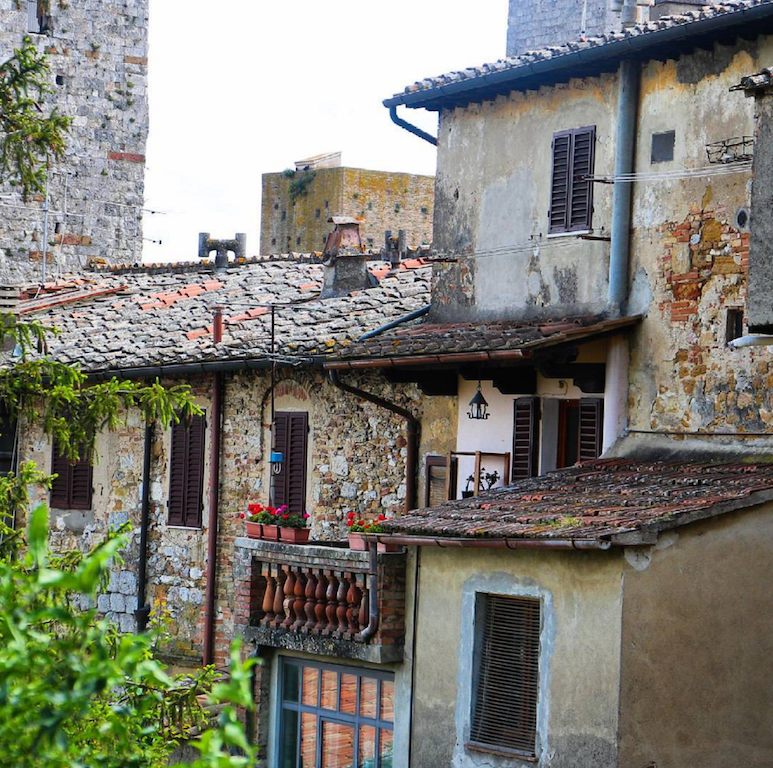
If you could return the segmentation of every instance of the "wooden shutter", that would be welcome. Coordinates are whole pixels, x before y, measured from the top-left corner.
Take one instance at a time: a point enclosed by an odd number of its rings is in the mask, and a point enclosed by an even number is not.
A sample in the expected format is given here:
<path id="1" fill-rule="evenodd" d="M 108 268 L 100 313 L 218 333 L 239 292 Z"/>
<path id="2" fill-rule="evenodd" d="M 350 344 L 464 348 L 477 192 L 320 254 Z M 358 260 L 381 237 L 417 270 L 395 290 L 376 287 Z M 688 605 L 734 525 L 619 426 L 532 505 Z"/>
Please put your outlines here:
<path id="1" fill-rule="evenodd" d="M 580 403 L 579 448 L 579 461 L 596 459 L 601 454 L 603 427 L 603 398 L 582 398 Z"/>
<path id="2" fill-rule="evenodd" d="M 541 607 L 539 599 L 485 595 L 480 598 L 476 650 L 477 659 L 470 734 L 472 744 L 507 750 L 529 757 L 536 756 L 537 707 L 539 684 L 539 666 Z"/>
<path id="3" fill-rule="evenodd" d="M 551 179 L 551 196 L 549 216 L 549 234 L 590 229 L 592 218 L 592 183 L 584 178 L 593 172 L 595 156 L 595 126 L 572 130 L 554 134 Z"/>
<path id="4" fill-rule="evenodd" d="M 304 412 L 280 412 L 275 414 L 274 449 L 283 453 L 284 459 L 281 473 L 275 477 L 274 503 L 278 506 L 286 503 L 292 513 L 301 514 L 305 511 L 307 446 L 308 440 L 308 414 Z"/>
<path id="5" fill-rule="evenodd" d="M 451 475 L 450 480 L 446 477 L 447 471 L 447 456 L 426 456 L 426 469 L 425 506 L 430 507 L 438 506 L 447 501 L 456 497 L 458 461 L 455 457 L 451 459 Z M 450 490 L 447 492 L 447 485 Z"/>
<path id="6" fill-rule="evenodd" d="M 172 426 L 170 453 L 170 480 L 168 506 L 168 524 L 189 527 L 201 527 L 202 517 L 204 461 L 205 447 L 205 420 L 203 416 L 194 416 L 189 423 L 181 422 Z"/>
<path id="7" fill-rule="evenodd" d="M 81 458 L 74 462 L 60 452 L 59 447 L 54 443 L 52 451 L 52 474 L 59 475 L 52 483 L 50 502 L 52 509 L 70 509 L 87 510 L 91 509 L 92 501 L 93 468 L 89 458 L 81 448 Z"/>
<path id="8" fill-rule="evenodd" d="M 531 398 L 519 398 L 515 400 L 514 411 L 514 424 L 512 462 L 512 481 L 538 475 L 539 417 L 539 398 L 533 397 Z"/>

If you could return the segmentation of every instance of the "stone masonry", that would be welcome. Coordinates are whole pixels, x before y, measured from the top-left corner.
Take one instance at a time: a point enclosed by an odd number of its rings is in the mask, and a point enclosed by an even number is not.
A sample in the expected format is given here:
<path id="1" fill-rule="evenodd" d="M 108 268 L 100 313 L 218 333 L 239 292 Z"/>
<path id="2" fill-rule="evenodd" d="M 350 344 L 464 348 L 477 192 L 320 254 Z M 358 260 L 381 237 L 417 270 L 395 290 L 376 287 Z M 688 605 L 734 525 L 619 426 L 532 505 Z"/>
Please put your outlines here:
<path id="1" fill-rule="evenodd" d="M 73 119 L 65 160 L 52 168 L 50 179 L 50 206 L 47 256 L 48 276 L 81 268 L 89 261 L 132 262 L 140 260 L 142 244 L 142 215 L 146 142 L 148 130 L 147 77 L 147 38 L 148 0 L 85 0 L 75 3 L 50 0 L 50 31 L 40 34 L 29 32 L 27 0 L 0 0 L 0 56 L 4 61 L 26 36 L 48 56 L 52 91 L 47 104 Z M 6 282 L 37 281 L 41 276 L 44 194 L 25 201 L 7 185 L 0 187 L 0 280 Z"/>

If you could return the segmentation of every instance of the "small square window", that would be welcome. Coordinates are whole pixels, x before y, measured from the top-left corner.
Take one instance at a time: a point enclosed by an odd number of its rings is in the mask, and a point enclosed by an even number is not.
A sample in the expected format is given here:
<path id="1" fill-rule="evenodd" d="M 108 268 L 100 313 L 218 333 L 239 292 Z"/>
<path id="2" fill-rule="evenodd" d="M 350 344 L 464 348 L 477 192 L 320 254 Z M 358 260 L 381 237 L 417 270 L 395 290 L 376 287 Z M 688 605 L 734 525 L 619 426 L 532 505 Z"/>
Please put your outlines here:
<path id="1" fill-rule="evenodd" d="M 651 163 L 669 162 L 674 160 L 675 139 L 675 131 L 670 131 L 652 134 Z"/>
<path id="2" fill-rule="evenodd" d="M 296 237 L 296 246 L 300 246 L 301 242 L 301 237 Z"/>
<path id="3" fill-rule="evenodd" d="M 64 76 L 60 74 L 61 75 L 56 75 L 55 80 L 56 84 L 60 86 L 64 85 L 65 81 L 65 77 Z"/>
<path id="4" fill-rule="evenodd" d="M 285 221 L 287 217 L 287 213 L 286 210 L 282 210 L 281 215 L 281 220 L 284 221 Z"/>
<path id="5" fill-rule="evenodd" d="M 279 205 L 280 204 L 276 203 L 274 205 L 274 210 L 279 210 Z"/>
<path id="6" fill-rule="evenodd" d="M 316 219 L 320 219 L 321 217 L 321 211 L 320 209 L 316 209 L 315 212 L 315 217 Z"/>
<path id="7" fill-rule="evenodd" d="M 744 316 L 743 309 L 737 308 L 728 308 L 727 312 L 726 327 L 726 342 L 730 342 L 743 336 L 743 324 Z"/>
<path id="8" fill-rule="evenodd" d="M 271 241 L 271 245 L 274 246 L 276 245 L 276 238 L 272 238 Z"/>
<path id="9" fill-rule="evenodd" d="M 425 215 L 426 215 L 430 212 L 429 211 L 428 207 L 424 206 L 422 207 L 421 208 L 421 213 Z"/>

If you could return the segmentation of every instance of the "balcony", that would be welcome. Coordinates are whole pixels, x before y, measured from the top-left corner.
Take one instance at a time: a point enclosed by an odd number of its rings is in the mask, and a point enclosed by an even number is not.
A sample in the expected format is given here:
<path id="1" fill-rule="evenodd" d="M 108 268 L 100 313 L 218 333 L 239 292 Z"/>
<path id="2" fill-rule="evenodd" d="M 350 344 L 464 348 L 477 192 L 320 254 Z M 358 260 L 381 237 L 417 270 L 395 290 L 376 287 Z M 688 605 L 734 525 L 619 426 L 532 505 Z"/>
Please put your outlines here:
<path id="1" fill-rule="evenodd" d="M 332 657 L 345 658 L 381 664 L 402 660 L 405 629 L 405 553 L 379 553 L 375 559 L 375 574 L 371 573 L 371 554 L 342 547 L 317 545 L 296 545 L 237 537 L 235 544 L 234 574 L 237 586 L 236 605 L 236 628 L 246 641 L 260 645 Z M 375 601 L 371 601 L 370 590 L 375 585 Z"/>

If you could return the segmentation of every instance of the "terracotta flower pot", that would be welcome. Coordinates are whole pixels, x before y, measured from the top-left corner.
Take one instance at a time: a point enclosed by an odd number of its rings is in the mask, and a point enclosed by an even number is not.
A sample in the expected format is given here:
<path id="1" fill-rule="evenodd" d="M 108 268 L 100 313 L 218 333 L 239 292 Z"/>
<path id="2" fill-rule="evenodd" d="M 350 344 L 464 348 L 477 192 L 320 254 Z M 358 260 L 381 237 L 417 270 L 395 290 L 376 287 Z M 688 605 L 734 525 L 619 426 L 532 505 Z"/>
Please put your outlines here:
<path id="1" fill-rule="evenodd" d="M 294 544 L 303 544 L 308 543 L 310 531 L 308 528 L 302 528 L 300 529 L 288 527 L 280 527 L 279 533 L 281 541 Z"/>
<path id="2" fill-rule="evenodd" d="M 253 539 L 261 539 L 263 536 L 262 528 L 263 528 L 262 524 L 255 522 L 245 521 L 247 537 Z"/>
<path id="3" fill-rule="evenodd" d="M 279 541 L 279 526 L 275 525 L 268 525 L 264 524 L 262 527 L 262 536 L 263 540 L 270 541 Z"/>
<path id="4" fill-rule="evenodd" d="M 354 533 L 350 532 L 348 535 L 349 541 L 349 549 L 356 551 L 366 551 L 368 548 L 367 544 L 363 537 L 361 533 Z"/>

